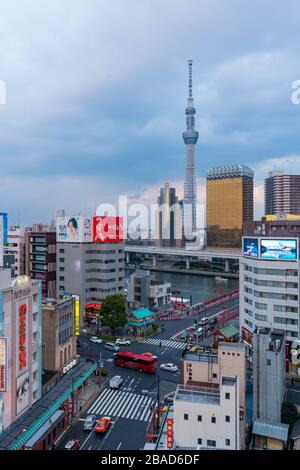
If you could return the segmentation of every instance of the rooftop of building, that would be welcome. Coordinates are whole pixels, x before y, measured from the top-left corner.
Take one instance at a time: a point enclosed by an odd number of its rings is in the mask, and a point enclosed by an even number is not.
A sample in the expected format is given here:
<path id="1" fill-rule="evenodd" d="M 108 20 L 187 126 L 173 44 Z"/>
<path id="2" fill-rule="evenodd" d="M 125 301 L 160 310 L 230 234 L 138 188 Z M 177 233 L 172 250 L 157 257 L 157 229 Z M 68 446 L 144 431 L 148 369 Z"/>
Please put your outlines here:
<path id="1" fill-rule="evenodd" d="M 209 404 L 220 404 L 220 392 L 219 388 L 211 388 L 199 386 L 191 385 L 178 385 L 175 394 L 174 399 L 174 403 L 177 401 L 183 401 L 196 403 Z"/>
<path id="2" fill-rule="evenodd" d="M 201 347 L 193 346 L 188 350 L 184 350 L 182 354 L 182 359 L 186 361 L 197 362 L 207 362 L 218 363 L 218 351 L 217 349 L 213 349 L 209 347 Z"/>
<path id="3" fill-rule="evenodd" d="M 135 319 L 139 320 L 143 320 L 148 318 L 153 317 L 154 313 L 148 308 L 147 307 L 143 307 L 133 311 L 131 314 Z"/>
<path id="4" fill-rule="evenodd" d="M 67 299 L 67 297 L 63 299 L 57 299 L 49 298 L 43 299 L 42 303 L 42 307 L 45 308 L 53 309 L 53 311 L 56 307 L 69 302 L 73 300 L 69 297 Z"/>
<path id="5" fill-rule="evenodd" d="M 220 179 L 238 177 L 243 177 L 254 178 L 254 171 L 247 166 L 243 165 L 227 165 L 225 166 L 220 166 L 214 167 L 209 169 L 207 173 L 207 179 Z"/>
<path id="6" fill-rule="evenodd" d="M 287 441 L 288 435 L 289 426 L 286 424 L 275 422 L 270 421 L 257 418 L 254 422 L 253 429 L 253 434 L 254 434 L 279 440 L 285 442 Z"/>

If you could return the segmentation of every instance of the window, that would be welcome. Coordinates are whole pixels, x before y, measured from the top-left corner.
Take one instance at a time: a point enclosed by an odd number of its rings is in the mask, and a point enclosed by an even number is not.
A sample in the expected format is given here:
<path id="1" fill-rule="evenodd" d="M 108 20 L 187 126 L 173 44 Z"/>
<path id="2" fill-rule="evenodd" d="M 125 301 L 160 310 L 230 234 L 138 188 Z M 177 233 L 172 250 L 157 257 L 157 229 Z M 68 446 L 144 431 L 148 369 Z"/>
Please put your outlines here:
<path id="1" fill-rule="evenodd" d="M 226 446 L 230 446 L 230 439 L 226 439 L 225 442 Z"/>
<path id="2" fill-rule="evenodd" d="M 213 423 L 216 423 L 216 417 L 213 416 L 211 419 L 212 424 Z"/>
<path id="3" fill-rule="evenodd" d="M 228 422 L 230 422 L 230 416 L 226 415 L 225 417 L 225 421 Z"/>
<path id="4" fill-rule="evenodd" d="M 225 399 L 230 399 L 230 393 L 226 392 L 225 395 Z"/>
<path id="5" fill-rule="evenodd" d="M 202 422 L 202 415 L 198 415 L 198 422 Z"/>
<path id="6" fill-rule="evenodd" d="M 210 447 L 216 447 L 216 441 L 214 440 L 207 440 L 207 446 Z"/>
<path id="7" fill-rule="evenodd" d="M 188 420 L 188 414 L 184 414 L 184 420 Z"/>
<path id="8" fill-rule="evenodd" d="M 215 373 L 213 373 L 213 378 L 217 378 L 217 374 Z"/>
<path id="9" fill-rule="evenodd" d="M 202 439 L 200 438 L 198 438 L 198 445 L 202 445 Z"/>
<path id="10" fill-rule="evenodd" d="M 62 254 L 64 254 L 65 250 L 63 249 L 59 249 L 59 253 Z"/>
<path id="11" fill-rule="evenodd" d="M 271 360 L 269 359 L 267 359 L 267 365 L 270 366 L 271 364 Z"/>

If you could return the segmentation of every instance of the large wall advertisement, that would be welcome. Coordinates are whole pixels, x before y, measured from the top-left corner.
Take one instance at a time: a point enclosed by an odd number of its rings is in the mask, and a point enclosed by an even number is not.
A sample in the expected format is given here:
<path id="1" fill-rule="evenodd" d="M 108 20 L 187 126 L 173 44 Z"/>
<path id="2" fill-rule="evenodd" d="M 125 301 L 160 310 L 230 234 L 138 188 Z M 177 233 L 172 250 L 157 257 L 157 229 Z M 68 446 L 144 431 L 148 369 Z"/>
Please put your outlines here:
<path id="1" fill-rule="evenodd" d="M 261 239 L 261 258 L 271 260 L 273 259 L 278 260 L 297 260 L 297 239 L 281 239 Z"/>
<path id="2" fill-rule="evenodd" d="M 243 255 L 246 256 L 264 259 L 267 260 L 273 260 L 294 261 L 298 259 L 298 240 L 294 239 L 274 238 L 275 239 L 267 238 L 251 238 L 243 237 Z"/>
<path id="3" fill-rule="evenodd" d="M 1 337 L 0 340 L 0 392 L 6 392 L 7 390 L 7 338 Z"/>
<path id="4" fill-rule="evenodd" d="M 259 256 L 258 249 L 259 251 L 258 243 L 258 239 L 252 238 L 244 238 L 243 241 L 243 254 L 247 256 L 253 257 L 257 257 Z"/>
<path id="5" fill-rule="evenodd" d="M 29 370 L 22 375 L 18 377 L 17 378 L 17 415 L 21 414 L 29 405 L 29 385 L 30 387 Z"/>
<path id="6" fill-rule="evenodd" d="M 79 243 L 92 241 L 92 232 L 91 219 L 86 217 L 78 216 L 70 217 L 58 217 L 56 223 L 56 236 L 57 242 Z"/>
<path id="7" fill-rule="evenodd" d="M 96 216 L 92 218 L 93 234 L 93 242 L 100 243 L 116 243 L 124 241 L 124 236 L 123 219 L 124 218 L 120 217 Z"/>

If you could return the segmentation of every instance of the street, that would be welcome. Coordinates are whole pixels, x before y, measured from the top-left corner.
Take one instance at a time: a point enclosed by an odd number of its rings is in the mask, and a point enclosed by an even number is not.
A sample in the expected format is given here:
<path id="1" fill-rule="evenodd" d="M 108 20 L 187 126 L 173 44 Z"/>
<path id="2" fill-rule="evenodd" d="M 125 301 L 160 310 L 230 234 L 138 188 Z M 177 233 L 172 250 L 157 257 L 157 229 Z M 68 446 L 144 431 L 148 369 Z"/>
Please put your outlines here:
<path id="1" fill-rule="evenodd" d="M 107 384 L 101 393 L 77 422 L 67 433 L 57 449 L 64 449 L 65 444 L 72 439 L 80 439 L 80 450 L 131 450 L 142 449 L 145 443 L 146 431 L 152 407 L 157 404 L 158 386 L 159 381 L 159 392 L 161 405 L 166 395 L 174 391 L 179 381 L 179 372 L 170 372 L 160 369 L 160 365 L 166 363 L 172 363 L 180 367 L 180 361 L 186 345 L 182 342 L 171 340 L 173 336 L 179 331 L 191 326 L 196 315 L 179 321 L 163 321 L 163 331 L 154 337 L 135 342 L 128 346 L 122 346 L 121 349 L 139 353 L 149 352 L 157 355 L 157 372 L 153 374 L 142 373 L 134 370 L 117 367 L 114 363 L 113 352 L 105 349 L 105 341 L 101 344 L 92 343 L 88 335 L 80 335 L 80 345 L 77 352 L 91 357 L 99 363 L 101 359 L 101 367 L 108 371 Z M 83 422 L 88 414 L 94 414 L 97 420 L 104 416 L 112 417 L 112 423 L 105 435 L 97 435 L 95 431 L 87 432 L 83 431 Z M 109 379 L 116 375 L 120 375 L 124 380 L 119 390 L 113 390 L 109 388 Z M 210 308 L 199 314 L 199 319 L 205 316 L 210 318 L 218 313 L 223 309 L 223 305 L 219 305 Z M 238 309 L 238 299 L 232 299 L 224 304 L 229 309 Z M 102 382 L 107 379 L 105 377 L 101 377 Z"/>

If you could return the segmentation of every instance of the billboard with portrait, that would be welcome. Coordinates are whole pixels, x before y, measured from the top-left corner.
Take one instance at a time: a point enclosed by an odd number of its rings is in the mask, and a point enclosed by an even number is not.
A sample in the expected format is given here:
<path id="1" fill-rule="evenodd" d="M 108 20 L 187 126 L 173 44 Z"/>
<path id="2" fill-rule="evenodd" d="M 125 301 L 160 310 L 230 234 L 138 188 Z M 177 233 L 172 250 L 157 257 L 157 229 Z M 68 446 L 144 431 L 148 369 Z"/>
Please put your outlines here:
<path id="1" fill-rule="evenodd" d="M 29 370 L 22 375 L 17 378 L 17 398 L 17 415 L 21 414 L 23 412 L 28 408 L 29 404 L 29 389 L 30 383 Z"/>
<path id="2" fill-rule="evenodd" d="M 258 251 L 259 248 L 258 243 L 258 239 L 256 238 L 244 238 L 243 241 L 243 254 L 246 256 L 255 257 L 257 258 L 259 254 Z"/>
<path id="3" fill-rule="evenodd" d="M 78 216 L 71 216 L 69 217 L 58 217 L 56 220 L 56 238 L 57 242 L 65 242 L 74 243 L 91 242 L 92 240 L 92 234 L 91 219 L 86 217 Z"/>
<path id="4" fill-rule="evenodd" d="M 121 217 L 98 216 L 94 216 L 92 220 L 93 232 L 93 242 L 98 243 L 114 243 L 123 242 L 124 240 L 123 218 Z"/>
<path id="5" fill-rule="evenodd" d="M 261 239 L 260 244 L 261 259 L 276 260 L 298 260 L 297 247 L 297 239 L 284 239 L 276 238 L 274 239 Z"/>

